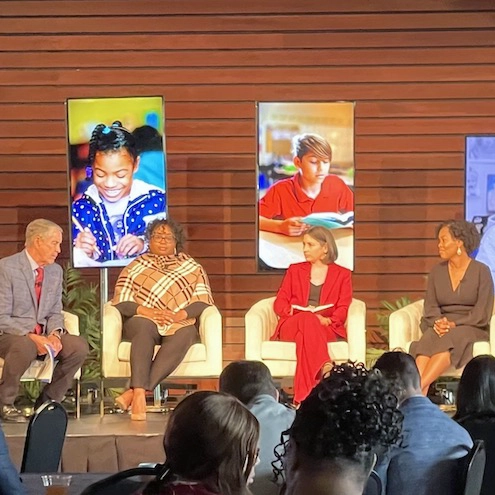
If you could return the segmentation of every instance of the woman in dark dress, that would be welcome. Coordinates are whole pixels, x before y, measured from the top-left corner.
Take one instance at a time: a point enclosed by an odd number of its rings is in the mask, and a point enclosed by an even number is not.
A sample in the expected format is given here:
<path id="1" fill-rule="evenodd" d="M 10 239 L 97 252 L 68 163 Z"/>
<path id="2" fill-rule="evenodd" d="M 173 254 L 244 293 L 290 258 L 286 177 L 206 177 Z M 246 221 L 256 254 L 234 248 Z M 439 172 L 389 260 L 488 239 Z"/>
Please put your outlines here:
<path id="1" fill-rule="evenodd" d="M 457 393 L 457 411 L 454 417 L 469 433 L 474 440 L 483 440 L 486 448 L 486 463 L 483 480 L 481 495 L 491 495 L 495 493 L 495 357 L 486 355 L 474 358 L 467 364 L 461 377 Z"/>
<path id="2" fill-rule="evenodd" d="M 493 285 L 489 268 L 484 264 L 472 259 L 469 255 L 479 246 L 479 235 L 474 224 L 461 220 L 451 220 L 441 224 L 437 230 L 439 256 L 443 260 L 433 268 L 429 275 L 424 305 L 424 312 L 421 322 L 422 338 L 411 345 L 410 353 L 414 356 L 421 375 L 421 386 L 425 396 L 430 385 L 452 365 L 457 369 L 463 367 L 472 357 L 472 348 L 475 341 L 489 341 L 489 325 L 494 302 Z"/>

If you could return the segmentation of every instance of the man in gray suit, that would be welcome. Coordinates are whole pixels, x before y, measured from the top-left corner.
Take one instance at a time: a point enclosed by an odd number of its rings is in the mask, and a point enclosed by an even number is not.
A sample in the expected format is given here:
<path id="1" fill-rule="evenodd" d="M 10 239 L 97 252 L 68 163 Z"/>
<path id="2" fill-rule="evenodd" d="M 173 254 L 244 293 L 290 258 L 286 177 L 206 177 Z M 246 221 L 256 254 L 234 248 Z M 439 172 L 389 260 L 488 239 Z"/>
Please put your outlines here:
<path id="1" fill-rule="evenodd" d="M 260 425 L 260 443 L 259 464 L 255 470 L 254 482 L 249 488 L 254 495 L 277 495 L 281 489 L 274 481 L 272 462 L 276 460 L 274 452 L 274 447 L 281 443 L 281 433 L 289 429 L 295 417 L 295 410 L 288 408 L 278 402 L 279 394 L 274 384 L 270 371 L 266 365 L 259 361 L 237 361 L 229 364 L 220 375 L 219 384 L 220 391 L 234 396 L 246 405 L 253 415 L 257 418 Z"/>
<path id="2" fill-rule="evenodd" d="M 62 239 L 62 229 L 56 224 L 46 219 L 38 219 L 31 222 L 26 229 L 25 249 L 21 252 L 0 260 L 0 357 L 4 359 L 3 373 L 0 382 L 0 416 L 4 421 L 15 422 L 26 422 L 24 416 L 14 405 L 21 377 L 36 357 L 47 354 L 46 345 L 50 346 L 55 352 L 58 363 L 54 371 L 52 382 L 46 385 L 36 402 L 35 407 L 50 399 L 60 402 L 72 382 L 75 373 L 82 365 L 88 352 L 87 342 L 81 337 L 68 334 L 64 327 L 62 312 L 62 286 L 63 272 L 61 267 L 54 263 L 60 251 Z"/>

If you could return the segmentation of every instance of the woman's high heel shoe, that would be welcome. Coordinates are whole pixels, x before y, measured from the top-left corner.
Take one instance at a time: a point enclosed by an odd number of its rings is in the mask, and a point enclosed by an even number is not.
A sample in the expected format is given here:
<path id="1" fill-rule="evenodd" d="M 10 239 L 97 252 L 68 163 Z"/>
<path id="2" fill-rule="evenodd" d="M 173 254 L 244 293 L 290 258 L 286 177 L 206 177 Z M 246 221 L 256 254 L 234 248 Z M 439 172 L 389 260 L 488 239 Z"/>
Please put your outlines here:
<path id="1" fill-rule="evenodd" d="M 134 391 L 131 408 L 131 420 L 138 421 L 146 421 L 146 398 L 144 388 L 138 392 Z"/>
<path id="2" fill-rule="evenodd" d="M 331 371 L 333 367 L 333 363 L 330 361 L 324 363 L 321 369 L 320 376 L 320 380 L 321 380 L 328 376 Z"/>
<path id="3" fill-rule="evenodd" d="M 127 411 L 131 406 L 131 405 L 133 398 L 134 393 L 133 389 L 129 389 L 114 400 L 115 404 L 123 411 Z"/>

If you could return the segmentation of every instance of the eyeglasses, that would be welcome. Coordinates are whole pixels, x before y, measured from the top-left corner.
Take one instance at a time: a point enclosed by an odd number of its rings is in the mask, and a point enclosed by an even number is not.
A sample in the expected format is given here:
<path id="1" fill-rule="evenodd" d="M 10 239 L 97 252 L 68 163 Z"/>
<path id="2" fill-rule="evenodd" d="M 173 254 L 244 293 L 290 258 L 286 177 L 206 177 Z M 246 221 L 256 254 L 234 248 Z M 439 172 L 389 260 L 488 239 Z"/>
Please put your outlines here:
<path id="1" fill-rule="evenodd" d="M 172 235 L 154 234 L 150 237 L 154 240 L 158 242 L 164 241 L 167 242 L 173 242 L 175 239 L 176 238 Z"/>

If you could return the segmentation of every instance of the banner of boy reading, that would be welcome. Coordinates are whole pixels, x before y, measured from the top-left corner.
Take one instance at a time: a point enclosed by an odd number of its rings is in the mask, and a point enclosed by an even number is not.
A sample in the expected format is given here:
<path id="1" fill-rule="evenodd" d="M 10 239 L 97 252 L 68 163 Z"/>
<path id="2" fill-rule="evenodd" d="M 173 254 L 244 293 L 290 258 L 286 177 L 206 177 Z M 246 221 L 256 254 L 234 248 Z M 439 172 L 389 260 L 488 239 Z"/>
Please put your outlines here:
<path id="1" fill-rule="evenodd" d="M 258 107 L 258 265 L 261 270 L 286 268 L 291 264 L 305 260 L 302 248 L 303 235 L 311 226 L 322 226 L 331 230 L 338 249 L 337 263 L 352 270 L 354 266 L 354 102 L 315 103 L 259 102 Z"/>
<path id="2" fill-rule="evenodd" d="M 125 266 L 135 257 L 146 251 L 145 233 L 147 225 L 156 218 L 165 218 L 167 209 L 165 174 L 164 103 L 162 97 L 133 97 L 129 98 L 73 99 L 67 100 L 67 122 L 69 154 L 69 168 L 72 262 L 74 267 L 92 267 Z"/>

